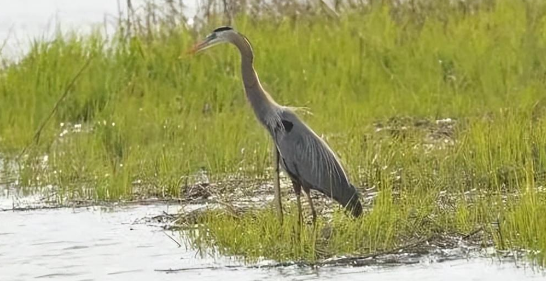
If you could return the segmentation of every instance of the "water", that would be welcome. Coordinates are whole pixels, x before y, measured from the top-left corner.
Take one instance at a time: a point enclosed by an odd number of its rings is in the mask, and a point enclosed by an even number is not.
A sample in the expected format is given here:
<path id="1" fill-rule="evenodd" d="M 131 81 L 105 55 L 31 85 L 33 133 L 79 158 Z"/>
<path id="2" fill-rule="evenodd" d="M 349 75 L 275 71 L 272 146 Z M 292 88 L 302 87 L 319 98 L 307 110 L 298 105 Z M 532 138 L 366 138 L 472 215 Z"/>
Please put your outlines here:
<path id="1" fill-rule="evenodd" d="M 52 39 L 58 27 L 65 31 L 69 30 L 84 33 L 98 27 L 105 33 L 110 34 L 116 29 L 116 19 L 120 12 L 125 13 L 127 0 L 7 0 L 0 0 L 0 49 L 2 57 L 15 58 L 22 56 L 28 49 L 31 41 L 36 38 Z M 199 0 L 183 1 L 187 8 L 184 12 L 187 17 L 191 19 L 197 12 Z M 147 0 L 132 0 L 133 5 L 137 7 Z M 161 0 L 157 0 L 154 2 L 164 2 Z"/>
<path id="2" fill-rule="evenodd" d="M 342 280 L 438 280 L 438 276 L 442 276 L 442 280 L 544 280 L 544 275 L 529 268 L 518 267 L 514 263 L 482 258 L 434 263 L 426 262 L 409 266 L 385 267 L 341 267 L 301 268 L 294 266 L 279 268 L 252 268 L 226 257 L 201 257 L 196 250 L 185 247 L 178 232 L 164 231 L 160 224 L 152 223 L 142 218 L 177 212 L 180 207 L 176 205 L 142 205 L 121 207 L 90 207 L 86 208 L 22 211 L 0 211 L 0 280 L 29 280 L 33 279 L 76 280 L 179 280 L 219 280 L 277 280 L 281 279 L 302 280 L 317 280 L 321 279 Z M 173 239 L 181 243 L 182 248 Z"/>
<path id="3" fill-rule="evenodd" d="M 89 207 L 85 208 L 21 211 L 5 211 L 15 205 L 35 205 L 41 196 L 23 197 L 0 186 L 0 281 L 55 279 L 54 280 L 190 280 L 277 280 L 281 279 L 300 280 L 438 280 L 440 275 L 442 280 L 544 280 L 545 274 L 509 262 L 483 258 L 442 262 L 424 262 L 409 266 L 383 267 L 374 266 L 362 267 L 340 267 L 300 268 L 295 266 L 275 268 L 252 268 L 226 257 L 201 257 L 196 250 L 177 245 L 184 238 L 178 233 L 164 231 L 160 224 L 151 223 L 141 218 L 177 212 L 181 206 L 173 205 L 148 205 L 117 207 Z M 118 0 L 0 0 L 0 43 L 4 57 L 22 55 L 33 37 L 49 38 L 60 22 L 64 30 L 73 29 L 87 33 L 93 25 L 102 25 L 106 32 L 114 29 L 115 17 L 119 11 Z M 190 2 L 188 13 L 195 13 L 196 1 Z M 120 1 L 122 8 L 125 1 Z"/>
<path id="4" fill-rule="evenodd" d="M 43 206 L 39 196 L 23 196 L 0 185 L 0 280 L 29 280 L 33 279 L 76 280 L 178 280 L 219 280 L 277 280 L 281 279 L 300 280 L 438 280 L 438 276 L 442 276 L 442 280 L 544 280 L 545 274 L 510 261 L 485 258 L 475 258 L 438 262 L 424 257 L 419 264 L 399 266 L 369 266 L 363 267 L 333 266 L 317 268 L 291 266 L 255 268 L 228 257 L 201 256 L 197 250 L 187 247 L 182 233 L 163 230 L 164 223 L 149 218 L 178 212 L 183 206 L 163 204 L 108 207 L 95 206 L 79 208 L 41 209 L 26 211 L 11 211 L 9 208 L 26 206 L 35 207 Z M 185 206 L 189 209 L 196 206 Z"/>

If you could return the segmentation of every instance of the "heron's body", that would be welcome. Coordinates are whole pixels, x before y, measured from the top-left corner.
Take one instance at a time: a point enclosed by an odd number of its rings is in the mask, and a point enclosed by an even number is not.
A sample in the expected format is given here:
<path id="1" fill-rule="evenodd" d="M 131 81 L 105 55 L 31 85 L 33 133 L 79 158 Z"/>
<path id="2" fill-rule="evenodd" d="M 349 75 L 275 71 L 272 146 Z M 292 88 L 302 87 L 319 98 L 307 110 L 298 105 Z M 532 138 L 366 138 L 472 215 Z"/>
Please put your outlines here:
<path id="1" fill-rule="evenodd" d="M 297 186 L 301 186 L 307 195 L 311 189 L 316 190 L 333 199 L 351 211 L 354 216 L 358 216 L 362 213 L 362 208 L 358 199 L 358 194 L 356 190 L 349 180 L 341 164 L 333 152 L 325 142 L 319 137 L 303 122 L 289 109 L 284 109 L 281 114 L 281 120 L 283 127 L 276 130 L 272 135 L 280 155 L 280 162 L 281 166 L 290 177 L 294 185 L 296 193 L 298 193 Z"/>
<path id="2" fill-rule="evenodd" d="M 298 207 L 301 213 L 300 200 L 301 188 L 306 193 L 315 219 L 315 211 L 309 194 L 310 190 L 316 190 L 335 200 L 349 210 L 355 216 L 359 216 L 362 212 L 362 207 L 360 203 L 358 193 L 349 180 L 340 162 L 328 145 L 288 107 L 278 105 L 262 87 L 253 66 L 253 54 L 251 45 L 245 37 L 227 26 L 215 30 L 201 46 L 197 46 L 198 50 L 206 48 L 220 42 L 228 42 L 233 44 L 240 50 L 241 58 L 242 76 L 246 95 L 259 121 L 267 130 L 270 134 L 278 151 L 280 164 L 291 179 L 298 199 Z"/>

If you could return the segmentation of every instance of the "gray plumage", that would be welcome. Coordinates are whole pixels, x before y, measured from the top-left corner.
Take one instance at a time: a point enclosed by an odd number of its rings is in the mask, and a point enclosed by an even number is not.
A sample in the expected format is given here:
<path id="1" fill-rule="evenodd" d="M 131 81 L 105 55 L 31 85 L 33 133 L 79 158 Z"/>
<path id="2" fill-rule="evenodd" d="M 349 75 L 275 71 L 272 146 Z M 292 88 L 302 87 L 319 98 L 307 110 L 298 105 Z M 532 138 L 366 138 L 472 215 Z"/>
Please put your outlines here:
<path id="1" fill-rule="evenodd" d="M 267 129 L 274 141 L 278 151 L 280 164 L 292 180 L 293 186 L 297 196 L 298 208 L 301 214 L 300 198 L 301 188 L 306 194 L 315 220 L 316 215 L 309 193 L 311 189 L 316 190 L 335 200 L 356 216 L 361 216 L 362 208 L 357 190 L 350 182 L 340 162 L 328 145 L 319 137 L 297 116 L 291 108 L 277 104 L 262 87 L 253 66 L 254 56 L 250 42 L 241 34 L 229 27 L 220 27 L 208 36 L 205 41 L 194 47 L 194 53 L 220 43 L 227 42 L 234 44 L 239 50 L 241 54 L 241 62 L 242 76 L 246 95 L 260 123 Z"/>
<path id="2" fill-rule="evenodd" d="M 333 152 L 323 140 L 319 137 L 302 121 L 289 109 L 285 109 L 280 112 L 281 121 L 284 125 L 284 130 L 269 128 L 269 132 L 274 131 L 272 135 L 279 151 L 281 167 L 286 171 L 290 178 L 302 187 L 305 192 L 309 192 L 310 188 L 316 190 L 333 199 L 351 211 L 354 216 L 359 216 L 362 212 L 362 207 L 358 199 L 358 194 L 354 186 L 350 183 L 348 178 L 339 161 Z"/>

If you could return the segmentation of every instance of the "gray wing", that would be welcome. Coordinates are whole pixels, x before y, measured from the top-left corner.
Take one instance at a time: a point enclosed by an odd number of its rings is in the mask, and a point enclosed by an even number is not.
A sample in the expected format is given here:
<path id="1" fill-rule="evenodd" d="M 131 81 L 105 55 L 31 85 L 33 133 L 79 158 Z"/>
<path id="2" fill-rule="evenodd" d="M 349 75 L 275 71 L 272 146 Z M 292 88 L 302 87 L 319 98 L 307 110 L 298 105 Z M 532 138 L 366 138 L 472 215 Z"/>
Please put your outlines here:
<path id="1" fill-rule="evenodd" d="M 283 130 L 277 129 L 273 134 L 276 144 L 281 156 L 281 164 L 292 179 L 297 181 L 301 184 L 315 190 L 319 191 L 327 196 L 332 198 L 345 207 L 352 207 L 354 213 L 356 208 L 361 210 L 357 192 L 353 185 L 351 185 L 345 172 L 342 167 L 340 162 L 326 143 L 319 137 L 291 111 L 285 109 L 280 115 L 283 126 Z"/>

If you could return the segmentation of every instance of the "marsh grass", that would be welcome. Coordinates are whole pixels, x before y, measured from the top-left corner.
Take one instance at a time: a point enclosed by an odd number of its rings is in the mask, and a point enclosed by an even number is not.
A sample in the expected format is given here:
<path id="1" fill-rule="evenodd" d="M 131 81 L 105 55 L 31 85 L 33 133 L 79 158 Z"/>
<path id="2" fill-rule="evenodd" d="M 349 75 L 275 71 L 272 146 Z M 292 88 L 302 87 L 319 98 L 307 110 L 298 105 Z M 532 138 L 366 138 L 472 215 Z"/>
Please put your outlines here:
<path id="1" fill-rule="evenodd" d="M 214 210 L 206 211 L 197 218 L 196 227 L 186 231 L 187 243 L 198 249 L 205 255 L 226 255 L 252 263 L 263 259 L 279 261 L 294 261 L 306 264 L 319 264 L 328 258 L 345 256 L 354 257 L 362 257 L 380 253 L 396 253 L 415 250 L 421 253 L 429 251 L 423 247 L 410 249 L 408 245 L 414 245 L 419 241 L 435 244 L 437 240 L 449 241 L 455 247 L 468 236 L 483 233 L 472 238 L 472 242 L 465 241 L 471 246 L 491 245 L 491 240 L 500 235 L 489 222 L 493 221 L 493 213 L 487 214 L 485 210 L 499 210 L 484 204 L 469 204 L 461 202 L 452 208 L 435 204 L 416 205 L 405 200 L 392 200 L 392 194 L 385 192 L 379 195 L 373 209 L 363 217 L 356 219 L 349 217 L 341 210 L 337 210 L 328 218 L 321 216 L 314 225 L 309 221 L 300 227 L 297 221 L 296 207 L 292 204 L 288 205 L 283 223 L 279 222 L 273 207 L 266 209 L 257 209 L 237 215 L 223 210 Z M 401 249 L 396 252 L 390 252 L 394 249 Z"/>
<path id="2" fill-rule="evenodd" d="M 532 195 L 526 194 L 519 200 L 509 200 L 510 204 L 488 197 L 472 196 L 461 194 L 452 198 L 452 204 L 448 204 L 439 197 L 433 202 L 427 202 L 420 197 L 407 196 L 403 199 L 394 199 L 391 193 L 383 192 L 378 195 L 372 210 L 359 219 L 352 218 L 337 208 L 331 216 L 321 216 L 313 226 L 308 217 L 301 227 L 297 220 L 297 210 L 294 204 L 285 205 L 284 221 L 280 223 L 273 205 L 268 208 L 251 210 L 238 215 L 222 209 L 208 210 L 199 215 L 194 222 L 194 226 L 184 230 L 186 244 L 199 250 L 202 255 L 211 256 L 224 255 L 249 263 L 254 263 L 265 259 L 281 262 L 294 262 L 305 265 L 319 265 L 334 262 L 341 257 L 360 257 L 363 259 L 390 254 L 413 254 L 422 255 L 440 249 L 451 249 L 465 245 L 471 249 L 493 246 L 502 251 L 501 256 L 506 255 L 506 251 L 512 252 L 515 257 L 528 256 L 532 265 L 544 266 L 543 241 L 540 237 L 540 232 L 544 224 L 542 202 L 531 201 Z M 394 263 L 398 259 L 403 264 L 404 258 L 393 258 Z M 345 264 L 341 258 L 338 263 Z"/>
<path id="3" fill-rule="evenodd" d="M 411 1 L 406 5 L 373 2 L 369 5 L 341 5 L 339 17 L 326 16 L 324 10 L 308 6 L 280 5 L 275 13 L 260 13 L 259 5 L 247 10 L 235 7 L 228 12 L 232 24 L 251 39 L 256 53 L 256 68 L 265 87 L 280 104 L 309 107 L 314 114 L 301 117 L 329 142 L 342 159 L 354 184 L 377 189 L 380 194 L 371 213 L 355 223 L 338 214 L 328 223 L 341 230 L 325 243 L 326 253 L 348 253 L 389 248 L 399 244 L 402 239 L 435 231 L 470 231 L 477 226 L 498 222 L 500 235 L 492 235 L 498 247 L 534 249 L 539 257 L 546 251 L 543 216 L 546 157 L 545 116 L 546 50 L 546 7 L 539 1 L 497 1 L 467 1 L 453 6 L 445 1 Z M 239 54 L 229 46 L 218 47 L 194 58 L 179 54 L 225 19 L 217 12 L 209 10 L 206 18 L 195 27 L 186 26 L 175 12 L 155 17 L 155 9 L 150 5 L 142 18 L 134 14 L 120 21 L 119 31 L 109 39 L 98 31 L 84 36 L 59 33 L 53 42 L 35 41 L 27 55 L 0 68 L 0 152 L 5 162 L 3 175 L 18 175 L 14 185 L 25 190 L 53 190 L 59 204 L 71 200 L 124 200 L 143 196 L 180 197 L 199 170 L 206 170 L 215 183 L 234 177 L 243 179 L 268 178 L 270 144 L 266 133 L 258 126 L 244 97 L 239 72 Z M 253 256 L 266 255 L 270 245 L 258 250 L 249 241 L 263 235 L 282 238 L 278 257 L 312 259 L 319 257 L 315 246 L 320 239 L 315 232 L 303 231 L 305 244 L 290 244 L 290 223 L 277 231 L 268 210 L 232 221 L 243 226 L 224 225 L 225 215 L 212 214 L 203 221 L 211 228 L 215 243 L 235 254 Z M 92 56 L 91 62 L 44 128 L 37 142 L 32 138 L 77 71 Z M 21 158 L 16 155 L 29 144 L 29 148 Z M 253 232 L 248 236 L 236 235 L 242 231 Z"/>

